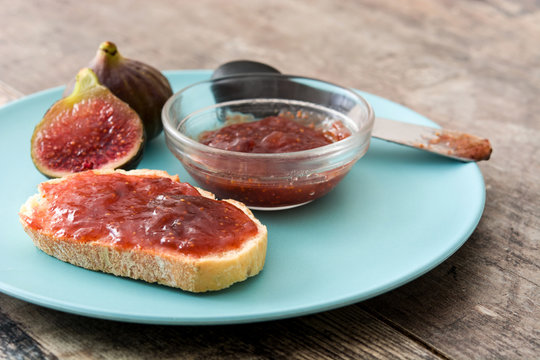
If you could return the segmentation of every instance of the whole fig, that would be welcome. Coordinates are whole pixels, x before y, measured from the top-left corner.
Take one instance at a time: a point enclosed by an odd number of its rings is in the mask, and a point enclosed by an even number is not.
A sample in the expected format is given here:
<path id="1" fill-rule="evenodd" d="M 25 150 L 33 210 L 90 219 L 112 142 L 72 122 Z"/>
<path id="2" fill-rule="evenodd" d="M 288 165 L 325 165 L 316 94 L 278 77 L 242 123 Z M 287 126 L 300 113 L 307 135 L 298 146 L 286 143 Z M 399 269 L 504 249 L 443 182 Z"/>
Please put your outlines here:
<path id="1" fill-rule="evenodd" d="M 85 68 L 78 73 L 73 93 L 59 100 L 50 107 L 40 122 L 36 125 L 31 140 L 31 157 L 37 169 L 46 176 L 50 178 L 59 177 L 73 173 L 93 169 L 131 169 L 136 167 L 142 158 L 145 141 L 145 134 L 142 121 L 137 113 L 127 104 L 114 95 L 109 89 L 100 84 L 95 74 L 91 69 Z"/>
<path id="2" fill-rule="evenodd" d="M 139 61 L 130 59 L 122 56 L 114 43 L 107 41 L 101 44 L 94 58 L 88 66 L 96 73 L 100 82 L 122 100 L 131 106 L 139 115 L 144 123 L 147 139 L 151 139 L 159 135 L 162 130 L 161 113 L 162 108 L 167 99 L 172 95 L 172 88 L 166 77 L 158 69 Z M 65 95 L 71 91 L 73 85 L 67 85 Z"/>

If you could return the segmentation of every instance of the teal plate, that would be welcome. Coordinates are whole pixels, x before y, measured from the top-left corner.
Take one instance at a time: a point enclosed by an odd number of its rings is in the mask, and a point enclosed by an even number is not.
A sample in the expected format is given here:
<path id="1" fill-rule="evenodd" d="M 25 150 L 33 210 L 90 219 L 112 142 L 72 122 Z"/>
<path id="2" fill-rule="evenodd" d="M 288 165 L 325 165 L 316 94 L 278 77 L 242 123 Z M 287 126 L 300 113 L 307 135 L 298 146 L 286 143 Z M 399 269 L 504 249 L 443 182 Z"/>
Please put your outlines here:
<path id="1" fill-rule="evenodd" d="M 34 127 L 54 101 L 60 98 L 63 88 L 59 87 L 34 94 L 0 107 L 1 134 L 0 141 L 3 175 L 0 179 L 2 232 L 0 240 L 0 291 L 25 301 L 66 312 L 99 318 L 140 323 L 167 324 L 222 324 L 243 323 L 285 318 L 319 312 L 358 302 L 386 292 L 422 275 L 445 260 L 465 242 L 477 225 L 484 207 L 485 189 L 482 174 L 475 163 L 462 163 L 374 139 L 368 152 L 337 187 L 327 196 L 302 207 L 279 212 L 254 212 L 269 230 L 266 264 L 261 274 L 223 291 L 201 294 L 193 294 L 170 288 L 83 269 L 60 261 L 38 250 L 19 224 L 18 211 L 23 202 L 37 191 L 37 185 L 45 179 L 34 167 L 30 157 L 30 140 Z M 161 169 L 180 176 L 181 180 L 194 183 L 192 179 L 169 152 L 162 135 L 150 142 L 140 168 Z M 414 123 L 434 125 L 431 121 L 400 105 L 373 95 L 361 93 L 372 105 L 377 115 Z M 175 91 L 194 82 L 209 78 L 210 71 L 166 71 Z"/>

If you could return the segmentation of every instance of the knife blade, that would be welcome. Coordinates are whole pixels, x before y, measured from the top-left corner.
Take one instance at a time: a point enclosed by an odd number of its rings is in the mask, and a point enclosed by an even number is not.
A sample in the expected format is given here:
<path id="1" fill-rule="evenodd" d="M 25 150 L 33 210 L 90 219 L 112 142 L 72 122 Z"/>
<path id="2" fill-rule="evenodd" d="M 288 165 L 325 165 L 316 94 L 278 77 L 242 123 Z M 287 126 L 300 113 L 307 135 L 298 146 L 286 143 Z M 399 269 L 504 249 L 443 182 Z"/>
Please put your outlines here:
<path id="1" fill-rule="evenodd" d="M 385 118 L 377 117 L 375 120 L 372 136 L 387 141 L 427 151 L 455 159 L 465 162 L 488 160 L 492 152 L 492 148 L 489 140 L 473 135 L 457 131 L 426 126 L 402 122 Z"/>

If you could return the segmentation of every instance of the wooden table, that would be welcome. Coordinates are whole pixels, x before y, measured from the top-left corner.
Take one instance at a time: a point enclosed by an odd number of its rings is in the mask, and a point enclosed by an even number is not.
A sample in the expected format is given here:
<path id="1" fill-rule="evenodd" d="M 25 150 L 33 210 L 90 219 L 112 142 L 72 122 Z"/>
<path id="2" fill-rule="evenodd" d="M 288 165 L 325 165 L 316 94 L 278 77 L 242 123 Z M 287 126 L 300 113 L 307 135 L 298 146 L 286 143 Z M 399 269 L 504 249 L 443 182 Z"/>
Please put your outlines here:
<path id="1" fill-rule="evenodd" d="M 286 72 L 327 79 L 388 98 L 416 110 L 444 126 L 468 131 L 490 138 L 495 149 L 490 161 L 478 164 L 485 178 L 487 193 L 486 209 L 476 231 L 452 257 L 430 272 L 407 285 L 370 300 L 328 312 L 286 320 L 242 325 L 197 327 L 136 325 L 81 317 L 37 306 L 0 294 L 0 358 L 245 358 L 540 358 L 540 250 L 540 43 L 540 5 L 533 1 L 490 0 L 480 1 L 381 0 L 345 1 L 222 1 L 216 0 L 172 1 L 22 1 L 0 0 L 0 103 L 64 83 L 92 58 L 100 41 L 114 40 L 125 55 L 153 64 L 160 69 L 210 69 L 225 61 L 242 58 L 266 61 Z"/>

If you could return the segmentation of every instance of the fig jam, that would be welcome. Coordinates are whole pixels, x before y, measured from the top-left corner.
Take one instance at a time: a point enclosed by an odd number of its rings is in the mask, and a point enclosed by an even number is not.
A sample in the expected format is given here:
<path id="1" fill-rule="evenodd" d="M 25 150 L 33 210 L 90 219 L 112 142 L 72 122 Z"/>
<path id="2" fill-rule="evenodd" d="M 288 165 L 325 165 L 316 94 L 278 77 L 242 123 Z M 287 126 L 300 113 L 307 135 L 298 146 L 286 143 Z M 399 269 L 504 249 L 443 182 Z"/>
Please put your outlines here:
<path id="1" fill-rule="evenodd" d="M 223 171 L 211 173 L 202 173 L 196 168 L 191 168 L 189 164 L 185 168 L 202 187 L 212 192 L 221 198 L 233 198 L 253 208 L 274 208 L 294 206 L 311 201 L 324 195 L 337 185 L 350 169 L 352 162 L 335 169 L 321 173 L 313 174 L 308 178 L 301 180 L 277 176 L 277 166 L 275 162 L 254 162 L 249 164 L 249 172 L 260 174 L 267 179 L 263 182 L 256 177 L 251 177 L 231 171 L 227 171 L 225 161 L 221 161 L 218 167 Z M 293 152 L 311 149 L 327 145 L 350 136 L 350 132 L 341 121 L 335 120 L 323 129 L 309 122 L 309 117 L 300 112 L 292 116 L 287 115 L 271 116 L 258 121 L 244 122 L 228 125 L 219 129 L 202 133 L 198 141 L 209 146 L 225 150 L 249 153 L 278 153 Z M 275 175 L 276 181 L 267 181 Z M 299 118 L 303 121 L 294 121 Z M 210 159 L 207 163 L 214 161 Z"/>
<path id="2" fill-rule="evenodd" d="M 340 122 L 334 121 L 330 129 L 324 130 L 315 128 L 314 124 L 303 125 L 285 116 L 270 116 L 258 121 L 238 123 L 226 126 L 217 130 L 202 133 L 199 139 L 201 143 L 213 147 L 226 150 L 250 153 L 279 153 L 292 152 L 311 149 L 329 144 L 342 139 L 350 135 L 348 131 Z"/>
<path id="3" fill-rule="evenodd" d="M 221 198 L 233 198 L 245 204 L 252 209 L 287 208 L 300 205 L 314 200 L 325 195 L 337 185 L 349 171 L 353 164 L 353 161 L 342 167 L 326 172 L 301 183 L 292 179 L 278 181 L 270 183 L 259 183 L 254 179 L 241 177 L 233 179 L 227 176 L 211 175 L 203 175 L 197 170 L 192 168 L 188 165 L 186 169 L 195 180 L 203 187 L 217 196 Z"/>
<path id="4" fill-rule="evenodd" d="M 97 174 L 91 171 L 76 174 L 58 183 L 41 183 L 41 193 L 48 203 L 47 209 L 24 220 L 33 228 L 54 236 L 86 243 L 96 242 L 113 244 L 124 249 L 166 250 L 196 257 L 219 253 L 240 248 L 245 240 L 255 235 L 258 230 L 256 224 L 244 213 L 234 206 L 226 202 L 209 199 L 200 195 L 197 189 L 188 184 L 157 176 L 129 176 L 121 173 Z"/>

